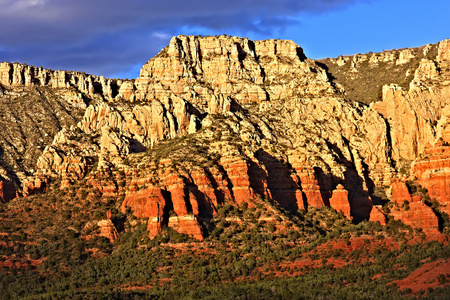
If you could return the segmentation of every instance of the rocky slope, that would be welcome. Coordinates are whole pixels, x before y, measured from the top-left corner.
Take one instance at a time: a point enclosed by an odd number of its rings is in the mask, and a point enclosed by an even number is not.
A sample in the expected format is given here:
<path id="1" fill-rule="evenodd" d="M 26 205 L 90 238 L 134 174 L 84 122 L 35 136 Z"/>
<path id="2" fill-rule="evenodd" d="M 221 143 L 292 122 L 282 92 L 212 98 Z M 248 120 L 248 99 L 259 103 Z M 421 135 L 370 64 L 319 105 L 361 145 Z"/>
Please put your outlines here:
<path id="1" fill-rule="evenodd" d="M 315 61 L 306 58 L 301 48 L 291 41 L 274 40 L 258 41 L 226 36 L 214 37 L 173 37 L 169 45 L 142 67 L 140 77 L 132 81 L 111 80 L 75 72 L 53 71 L 19 64 L 1 63 L 0 68 L 1 105 L 5 107 L 2 118 L 0 191 L 1 201 L 10 201 L 14 192 L 24 195 L 43 192 L 56 180 L 58 188 L 66 189 L 83 179 L 93 186 L 102 199 L 117 198 L 116 208 L 124 213 L 130 209 L 136 218 L 148 218 L 149 237 L 155 237 L 165 225 L 203 240 L 205 228 L 201 224 L 217 215 L 218 208 L 226 204 L 251 207 L 268 201 L 292 211 L 331 206 L 355 222 L 367 219 L 385 222 L 390 216 L 422 229 L 431 237 L 440 236 L 443 229 L 439 224 L 440 212 L 448 212 L 449 186 L 448 149 L 450 125 L 449 80 L 449 40 L 419 48 Z M 380 206 L 388 200 L 394 204 L 398 177 L 421 185 L 428 190 L 423 194 L 424 202 L 407 199 L 409 210 L 395 210 Z M 381 100 L 369 105 L 362 103 L 364 93 L 354 93 L 352 88 L 369 78 L 382 79 L 367 90 L 367 102 Z M 117 235 L 106 220 L 103 235 L 113 240 Z M 395 71 L 397 76 L 386 78 L 375 70 Z M 429 207 L 428 199 L 437 201 L 437 212 Z M 419 224 L 410 223 L 418 215 L 425 220 Z"/>
<path id="2" fill-rule="evenodd" d="M 54 137 L 62 128 L 68 128 L 75 125 L 83 115 L 89 102 L 96 99 L 106 101 L 112 98 L 117 92 L 119 82 L 101 77 L 97 77 L 78 72 L 56 71 L 15 63 L 2 62 L 0 66 L 0 109 L 1 113 L 0 124 L 1 131 L 0 138 L 0 177 L 17 185 L 37 170 L 36 164 L 37 160 L 47 145 L 51 144 Z"/>

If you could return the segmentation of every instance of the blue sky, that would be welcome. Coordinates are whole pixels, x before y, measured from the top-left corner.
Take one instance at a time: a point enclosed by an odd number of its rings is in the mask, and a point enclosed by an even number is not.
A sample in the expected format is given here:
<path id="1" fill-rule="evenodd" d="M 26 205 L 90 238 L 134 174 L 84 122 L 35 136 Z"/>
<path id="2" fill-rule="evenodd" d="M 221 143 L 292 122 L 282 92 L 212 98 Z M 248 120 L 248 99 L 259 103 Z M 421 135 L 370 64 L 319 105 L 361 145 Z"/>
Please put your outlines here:
<path id="1" fill-rule="evenodd" d="M 18 62 L 55 69 L 76 70 L 107 77 L 136 78 L 142 65 L 168 44 L 172 36 L 181 34 L 198 35 L 216 35 L 224 34 L 248 37 L 254 40 L 276 38 L 293 40 L 303 48 L 306 55 L 311 58 L 335 57 L 341 55 L 381 51 L 388 49 L 420 46 L 429 43 L 434 43 L 450 37 L 450 0 L 423 1 L 411 0 L 233 0 L 191 0 L 76 0 L 0 0 L 0 61 Z"/>

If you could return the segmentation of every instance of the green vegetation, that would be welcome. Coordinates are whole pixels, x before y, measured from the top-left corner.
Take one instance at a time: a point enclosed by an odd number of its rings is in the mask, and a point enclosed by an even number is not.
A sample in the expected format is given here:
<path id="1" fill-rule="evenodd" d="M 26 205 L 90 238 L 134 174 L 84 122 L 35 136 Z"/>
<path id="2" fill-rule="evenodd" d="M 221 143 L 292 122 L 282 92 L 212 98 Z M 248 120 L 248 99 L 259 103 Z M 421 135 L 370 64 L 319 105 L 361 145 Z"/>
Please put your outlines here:
<path id="1" fill-rule="evenodd" d="M 426 55 L 423 54 L 422 48 L 411 48 L 415 57 L 403 64 L 395 64 L 396 60 L 399 56 L 400 50 L 394 50 L 386 51 L 381 53 L 357 54 L 359 58 L 354 69 L 352 66 L 352 57 L 348 57 L 348 59 L 341 67 L 330 59 L 324 59 L 319 61 L 324 65 L 334 82 L 343 85 L 349 99 L 368 104 L 372 102 L 381 101 L 382 86 L 394 83 L 407 90 L 409 89 L 409 84 L 413 78 L 415 69 L 417 68 L 421 59 L 425 58 L 432 59 L 436 57 L 437 51 L 437 45 L 433 45 Z M 369 62 L 369 59 L 378 57 L 379 62 Z M 392 59 L 383 59 L 388 57 L 392 54 Z M 368 56 L 365 58 L 361 57 Z"/>
<path id="2" fill-rule="evenodd" d="M 340 298 L 384 298 L 387 291 L 392 299 L 409 298 L 408 292 L 398 290 L 392 282 L 405 277 L 424 263 L 450 257 L 450 248 L 442 243 L 432 242 L 420 242 L 423 234 L 397 221 L 390 221 L 386 227 L 368 221 L 355 225 L 330 208 L 311 209 L 306 213 L 286 210 L 265 199 L 261 199 L 252 207 L 224 204 L 218 208 L 218 215 L 203 225 L 210 232 L 204 242 L 198 242 L 167 227 L 153 240 L 148 239 L 146 220 L 137 220 L 130 215 L 119 213 L 116 207 L 121 203 L 98 198 L 92 187 L 85 188 L 78 186 L 57 193 L 16 199 L 0 209 L 1 226 L 0 232 L 6 235 L 0 248 L 0 256 L 16 263 L 38 260 L 37 266 L 26 264 L 18 268 L 0 267 L 0 289 L 5 299 L 88 298 L 117 299 L 144 298 L 181 299 L 244 299 L 263 298 L 267 299 Z M 120 238 L 112 245 L 107 239 L 95 236 L 96 226 L 87 226 L 97 215 L 104 216 L 107 210 L 111 211 L 115 222 L 123 222 Z M 438 298 L 448 294 L 448 287 L 424 291 L 424 296 Z M 84 200 L 80 197 L 84 192 L 90 195 Z M 417 244 L 408 242 L 417 239 Z M 25 206 L 31 209 L 27 214 Z"/>

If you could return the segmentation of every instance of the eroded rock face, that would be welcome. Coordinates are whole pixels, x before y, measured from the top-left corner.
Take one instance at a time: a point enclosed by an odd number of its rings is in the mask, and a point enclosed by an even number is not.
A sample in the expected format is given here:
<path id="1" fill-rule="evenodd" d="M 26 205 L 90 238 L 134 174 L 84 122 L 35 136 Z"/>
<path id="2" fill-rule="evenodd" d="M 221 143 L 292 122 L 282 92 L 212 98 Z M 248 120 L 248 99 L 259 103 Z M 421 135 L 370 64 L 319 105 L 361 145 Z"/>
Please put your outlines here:
<path id="1" fill-rule="evenodd" d="M 74 88 L 80 92 L 92 98 L 96 96 L 103 97 L 106 99 L 113 99 L 117 93 L 117 81 L 113 80 L 86 74 L 81 72 L 66 71 L 46 69 L 41 67 L 37 68 L 33 66 L 29 66 L 24 64 L 4 62 L 0 62 L 0 84 L 9 87 L 17 87 L 24 86 L 28 87 L 41 86 L 46 86 L 58 89 Z"/>
<path id="2" fill-rule="evenodd" d="M 400 220 L 405 224 L 415 228 L 422 229 L 426 236 L 430 238 L 439 238 L 440 234 L 439 227 L 439 220 L 433 209 L 428 206 L 423 202 L 421 197 L 417 195 L 411 195 L 405 182 L 398 180 L 391 185 L 391 201 L 393 204 L 392 208 L 389 214 L 386 214 L 380 207 L 378 210 L 371 213 L 370 221 L 380 221 L 381 225 L 383 223 L 381 219 L 383 219 L 382 215 L 391 215 L 396 220 Z"/>
<path id="3" fill-rule="evenodd" d="M 382 225 L 386 225 L 387 221 L 386 214 L 385 214 L 380 206 L 374 206 L 370 214 L 370 216 L 369 220 L 373 222 L 378 222 Z"/>
<path id="4" fill-rule="evenodd" d="M 391 188 L 391 201 L 399 205 L 402 205 L 405 201 L 409 203 L 410 202 L 412 201 L 412 197 L 407 186 L 405 182 L 399 181 L 397 181 L 392 183 Z"/>
<path id="5" fill-rule="evenodd" d="M 306 94 L 330 93 L 334 91 L 329 82 L 323 69 L 317 67 L 313 61 L 306 60 L 300 47 L 291 41 L 274 40 L 258 41 L 253 41 L 243 38 L 223 36 L 217 37 L 178 36 L 173 38 L 167 48 L 143 66 L 140 76 L 135 83 L 135 87 L 126 90 L 136 90 L 130 99 L 160 99 L 174 95 L 181 97 L 212 112 L 216 112 L 222 105 L 218 106 L 210 102 L 210 98 L 223 99 L 232 98 L 240 104 L 259 103 L 266 100 L 291 96 L 296 92 Z M 299 86 L 306 87 L 298 90 Z M 295 86 L 297 90 L 291 90 Z"/>
<path id="6" fill-rule="evenodd" d="M 97 222 L 97 226 L 99 227 L 99 235 L 105 237 L 110 240 L 111 243 L 118 239 L 119 236 L 116 228 L 114 224 L 110 219 L 105 219 L 107 220 L 101 220 Z"/>
<path id="7" fill-rule="evenodd" d="M 350 205 L 348 199 L 348 193 L 340 183 L 333 192 L 332 196 L 329 201 L 330 202 L 330 206 L 336 210 L 336 211 L 341 212 L 343 213 L 345 217 L 351 219 L 351 215 L 350 212 L 351 210 Z"/>
<path id="8" fill-rule="evenodd" d="M 392 155 L 395 160 L 405 159 L 408 160 L 414 160 L 424 149 L 427 143 L 435 143 L 436 139 L 433 120 L 437 121 L 443 117 L 441 108 L 449 104 L 446 95 L 448 90 L 441 92 L 441 95 L 427 91 L 404 92 L 404 90 L 394 85 L 383 87 L 383 102 L 376 103 L 371 106 L 378 111 L 388 120 L 390 128 L 390 133 L 392 140 Z"/>
<path id="9" fill-rule="evenodd" d="M 377 84 L 383 82 L 381 102 L 371 103 L 370 107 L 379 113 L 385 121 L 389 147 L 388 148 L 390 158 L 394 161 L 398 172 L 402 169 L 406 175 L 415 175 L 421 185 L 427 188 L 431 198 L 439 199 L 448 199 L 448 186 L 446 160 L 444 152 L 430 160 L 426 159 L 430 155 L 426 152 L 437 145 L 440 139 L 444 142 L 448 140 L 450 107 L 449 102 L 450 89 L 448 83 L 450 78 L 449 65 L 449 41 L 445 40 L 435 45 L 428 45 L 414 49 L 395 50 L 378 53 L 335 59 L 325 60 L 330 72 L 342 82 L 345 87 L 357 87 L 351 91 L 350 95 L 362 101 L 359 97 L 369 92 Z M 389 78 L 381 74 L 372 84 L 370 75 L 382 69 L 393 76 Z M 395 75 L 387 70 L 395 69 L 398 75 L 396 80 Z M 411 168 L 413 161 L 417 161 L 417 167 Z M 365 86 L 364 91 L 356 86 Z M 379 100 L 372 97 L 369 102 Z M 391 186 L 388 182 L 382 185 Z M 353 90 L 361 92 L 353 94 Z M 373 90 L 379 92 L 379 88 Z M 439 203 L 448 201 L 444 200 Z"/>
<path id="10" fill-rule="evenodd" d="M 16 189 L 13 183 L 9 181 L 3 180 L 0 179 L 0 201 L 5 203 L 10 201 L 16 197 Z"/>
<path id="11" fill-rule="evenodd" d="M 40 177 L 38 176 L 33 178 L 33 177 L 29 178 L 23 182 L 23 195 L 27 196 L 28 195 L 41 194 L 45 192 L 46 192 L 47 188 L 48 180 L 46 177 Z"/>
<path id="12" fill-rule="evenodd" d="M 119 110 L 105 103 L 94 104 L 88 107 L 81 122 L 77 125 L 82 131 L 92 135 L 100 132 L 104 127 L 108 127 L 119 132 L 123 136 L 134 143 L 133 147 L 152 147 L 157 141 L 175 137 L 178 135 L 184 135 L 188 133 L 195 133 L 197 127 L 196 122 L 195 115 L 190 113 L 191 105 L 181 98 L 173 98 L 164 103 L 156 100 L 144 105 L 136 105 L 132 107 L 125 106 Z M 195 129 L 188 132 L 191 127 Z"/>
<path id="13" fill-rule="evenodd" d="M 306 201 L 307 206 L 311 206 L 315 208 L 320 208 L 325 206 L 321 191 L 320 186 L 317 179 L 315 174 L 312 168 L 304 168 L 297 172 L 300 179 L 303 194 L 305 195 Z M 297 203 L 301 203 L 299 198 Z"/>
<path id="14" fill-rule="evenodd" d="M 195 215 L 185 215 L 180 217 L 176 216 L 170 217 L 168 222 L 168 226 L 180 233 L 191 235 L 193 237 L 198 240 L 204 240 L 203 233 Z"/>
<path id="15" fill-rule="evenodd" d="M 52 144 L 46 147 L 37 162 L 36 166 L 38 170 L 35 174 L 35 178 L 41 178 L 44 176 L 48 178 L 60 176 L 64 182 L 69 183 L 81 179 L 87 175 L 88 170 L 94 163 L 93 157 L 96 156 L 100 149 L 98 145 L 91 142 L 91 140 L 85 136 L 80 136 L 74 133 L 74 131 L 63 129 L 55 136 Z"/>
<path id="16" fill-rule="evenodd" d="M 148 225 L 149 235 L 152 239 L 161 231 L 163 224 L 173 228 L 178 232 L 190 235 L 199 240 L 203 240 L 203 236 L 200 225 L 192 211 L 188 211 L 187 206 L 189 199 L 185 197 L 184 186 L 182 182 L 177 185 L 176 180 L 171 182 L 166 181 L 165 184 L 170 184 L 167 191 L 155 186 L 149 186 L 142 190 L 129 192 L 126 195 L 121 207 L 121 211 L 124 212 L 128 209 L 131 209 L 134 216 L 138 218 L 148 218 Z M 177 216 L 171 216 L 172 211 Z M 198 203 L 197 206 L 197 215 L 198 213 Z"/>
<path id="17" fill-rule="evenodd" d="M 391 201 L 400 206 L 408 204 L 410 210 L 400 209 L 392 215 L 407 222 L 422 212 L 430 221 L 423 220 L 417 226 L 432 233 L 437 228 L 428 208 L 413 200 L 404 182 L 397 180 L 400 166 L 405 166 L 405 176 L 415 175 L 433 198 L 446 207 L 449 199 L 447 154 L 450 131 L 448 40 L 433 46 L 369 55 L 342 57 L 331 63 L 361 79 L 362 68 L 367 65 L 374 70 L 383 65 L 404 69 L 410 84 L 401 87 L 390 82 L 381 89 L 382 101 L 369 105 L 348 100 L 339 82 L 331 81 L 323 65 L 306 58 L 299 46 L 290 41 L 273 40 L 257 41 L 234 37 L 199 37 L 177 36 L 154 58 L 145 63 L 136 81 L 116 81 L 75 72 L 55 71 L 23 65 L 0 63 L 0 82 L 3 94 L 19 94 L 24 97 L 34 88 L 48 99 L 55 91 L 61 102 L 77 111 L 77 116 L 51 132 L 35 165 L 17 180 L 22 182 L 25 194 L 44 192 L 49 178 L 60 177 L 64 188 L 85 177 L 103 197 L 118 197 L 119 190 L 126 193 L 120 211 L 131 210 L 137 218 L 148 218 L 149 236 L 155 237 L 164 225 L 199 239 L 204 238 L 199 220 L 212 218 L 220 205 L 227 203 L 251 207 L 265 199 L 292 210 L 330 206 L 357 222 L 364 219 L 386 222 L 386 214 L 381 207 L 373 207 L 371 197 L 376 187 L 392 187 Z M 120 188 L 115 174 L 118 169 L 131 176 Z M 112 178 L 96 181 L 91 174 L 108 173 Z M 110 226 L 102 223 L 108 238 L 114 239 Z M 26 149 L 24 137 L 13 149 Z"/>
<path id="18" fill-rule="evenodd" d="M 440 42 L 438 48 L 438 52 L 437 59 L 443 61 L 450 61 L 450 39 L 446 39 L 446 40 Z"/>
<path id="19" fill-rule="evenodd" d="M 425 150 L 421 157 L 415 161 L 413 168 L 414 173 L 420 185 L 427 189 L 431 199 L 435 200 L 442 205 L 442 210 L 448 214 L 450 214 L 450 148 L 446 142 L 441 141 L 434 146 Z"/>
<path id="20" fill-rule="evenodd" d="M 450 97 L 450 87 L 448 84 L 450 78 L 448 54 L 448 40 L 438 43 L 438 55 L 434 60 L 430 59 L 422 59 L 419 64 L 409 85 L 409 91 L 396 85 L 383 86 L 382 102 L 374 103 L 372 107 L 382 114 L 389 124 L 390 128 L 390 134 L 392 141 L 392 155 L 395 160 L 403 159 L 412 160 L 416 159 L 424 150 L 428 143 L 434 145 L 441 136 L 445 130 L 449 113 Z"/>
<path id="21" fill-rule="evenodd" d="M 150 218 L 157 217 L 162 218 L 164 214 L 164 210 L 166 207 L 166 201 L 162 193 L 161 189 L 157 187 L 152 186 L 142 190 L 136 191 L 128 193 L 125 198 L 123 202 L 121 207 L 121 211 L 124 212 L 129 208 L 130 208 L 135 216 L 139 218 Z"/>
<path id="22" fill-rule="evenodd" d="M 415 201 L 410 202 L 406 207 L 393 209 L 390 214 L 394 217 L 394 219 L 402 221 L 405 224 L 410 226 L 414 228 L 418 228 L 422 229 L 426 236 L 430 238 L 435 238 L 440 236 L 441 234 L 439 231 L 439 222 L 438 218 L 431 208 L 422 202 L 420 198 Z"/>

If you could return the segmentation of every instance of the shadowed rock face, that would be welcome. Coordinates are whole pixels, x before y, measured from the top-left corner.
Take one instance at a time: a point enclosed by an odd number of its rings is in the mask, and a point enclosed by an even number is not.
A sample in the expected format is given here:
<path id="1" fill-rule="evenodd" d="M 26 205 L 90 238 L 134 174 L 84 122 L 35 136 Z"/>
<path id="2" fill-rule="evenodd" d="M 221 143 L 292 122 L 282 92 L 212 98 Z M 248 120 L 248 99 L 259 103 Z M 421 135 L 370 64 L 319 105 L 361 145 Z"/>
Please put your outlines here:
<path id="1" fill-rule="evenodd" d="M 368 218 L 385 223 L 388 212 L 371 204 L 375 189 L 390 192 L 392 203 L 412 202 L 408 211 L 390 212 L 394 217 L 405 222 L 423 214 L 419 227 L 428 230 L 430 236 L 438 232 L 433 210 L 421 202 L 415 202 L 403 180 L 420 183 L 447 211 L 449 195 L 447 156 L 450 127 L 450 100 L 449 40 L 419 48 L 332 59 L 316 62 L 305 57 L 300 47 L 291 41 L 274 40 L 258 41 L 226 36 L 214 37 L 180 36 L 173 38 L 168 46 L 143 66 L 139 77 L 133 81 L 112 80 L 77 72 L 55 71 L 25 65 L 0 63 L 0 103 L 2 107 L 0 145 L 1 202 L 12 199 L 13 182 L 22 186 L 21 194 L 44 193 L 52 179 L 60 177 L 62 189 L 84 178 L 98 190 L 101 197 L 118 197 L 119 184 L 125 191 L 125 198 L 119 206 L 123 213 L 130 209 L 137 218 L 148 218 L 149 236 L 155 237 L 164 225 L 199 239 L 203 238 L 202 220 L 212 218 L 222 204 L 254 206 L 265 198 L 293 211 L 330 206 L 357 222 Z M 402 73 L 378 88 L 381 101 L 367 105 L 354 101 L 345 89 L 366 80 L 373 70 L 384 69 Z M 115 229 L 103 221 L 103 235 L 112 240 L 116 238 Z M 96 179 L 103 173 L 111 175 L 101 180 Z M 351 83 L 341 80 L 351 75 Z"/>
<path id="2" fill-rule="evenodd" d="M 8 202 L 14 198 L 16 197 L 16 189 L 13 183 L 12 182 L 0 180 L 0 201 L 3 202 Z"/>

